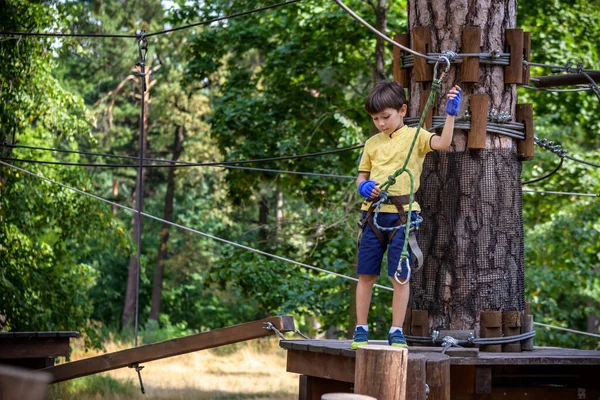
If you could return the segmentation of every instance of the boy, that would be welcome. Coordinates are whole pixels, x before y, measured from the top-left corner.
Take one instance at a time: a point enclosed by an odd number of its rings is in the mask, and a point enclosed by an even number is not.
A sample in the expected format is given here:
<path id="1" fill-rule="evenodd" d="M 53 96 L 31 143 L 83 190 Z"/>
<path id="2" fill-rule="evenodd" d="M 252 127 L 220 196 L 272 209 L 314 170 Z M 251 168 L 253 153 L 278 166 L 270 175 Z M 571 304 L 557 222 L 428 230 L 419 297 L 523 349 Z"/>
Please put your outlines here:
<path id="1" fill-rule="evenodd" d="M 356 295 L 357 325 L 353 336 L 352 349 L 368 344 L 368 328 L 367 321 L 373 286 L 379 274 L 384 253 L 388 246 L 388 274 L 391 278 L 394 288 L 392 310 L 392 326 L 389 332 L 388 341 L 391 346 L 407 347 L 402 328 L 409 298 L 410 288 L 408 284 L 401 284 L 395 279 L 404 241 L 404 227 L 390 235 L 378 229 L 373 222 L 373 204 L 378 200 L 381 193 L 379 185 L 403 165 L 414 136 L 416 129 L 405 126 L 403 120 L 407 112 L 407 103 L 403 87 L 398 82 L 380 82 L 370 93 L 365 104 L 366 111 L 371 115 L 376 127 L 381 132 L 367 139 L 360 162 L 356 183 L 360 194 L 366 199 L 361 208 L 363 212 L 363 230 L 359 245 L 357 272 L 359 279 Z M 441 135 L 436 135 L 421 129 L 407 166 L 414 176 L 414 191 L 419 188 L 423 162 L 425 155 L 432 150 L 448 150 L 452 140 L 454 127 L 454 120 L 460 105 L 460 87 L 454 86 L 447 95 L 447 118 Z M 387 188 L 388 200 L 383 203 L 377 219 L 378 224 L 384 228 L 406 223 L 410 189 L 410 182 L 407 174 L 403 173 L 396 178 L 396 183 Z M 408 268 L 404 262 L 397 276 L 407 282 Z M 411 221 L 416 219 L 421 206 L 414 201 L 412 209 Z"/>

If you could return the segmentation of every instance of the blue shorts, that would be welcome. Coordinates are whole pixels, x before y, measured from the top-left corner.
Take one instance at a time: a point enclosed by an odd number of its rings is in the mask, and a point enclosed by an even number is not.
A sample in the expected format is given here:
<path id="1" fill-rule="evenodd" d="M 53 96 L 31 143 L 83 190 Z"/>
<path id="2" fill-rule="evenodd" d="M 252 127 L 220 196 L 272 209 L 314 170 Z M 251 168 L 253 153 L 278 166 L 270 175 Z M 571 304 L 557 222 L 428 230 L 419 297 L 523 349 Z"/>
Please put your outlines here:
<path id="1" fill-rule="evenodd" d="M 365 222 L 365 226 L 360 240 L 358 253 L 357 274 L 362 275 L 381 275 L 381 264 L 387 246 L 388 253 L 387 255 L 388 263 L 388 276 L 393 277 L 396 273 L 401 255 L 405 237 L 405 225 L 401 228 L 393 235 L 391 243 L 386 246 L 382 245 L 369 224 Z M 377 224 L 384 227 L 396 226 L 399 222 L 399 213 L 378 213 Z M 399 277 L 405 279 L 408 275 L 408 269 L 404 262 Z M 417 220 L 417 212 L 412 211 L 411 220 Z M 409 258 L 411 265 L 413 257 L 409 247 Z M 366 215 L 366 211 L 363 211 L 363 220 Z M 388 232 L 382 232 L 387 238 Z"/>

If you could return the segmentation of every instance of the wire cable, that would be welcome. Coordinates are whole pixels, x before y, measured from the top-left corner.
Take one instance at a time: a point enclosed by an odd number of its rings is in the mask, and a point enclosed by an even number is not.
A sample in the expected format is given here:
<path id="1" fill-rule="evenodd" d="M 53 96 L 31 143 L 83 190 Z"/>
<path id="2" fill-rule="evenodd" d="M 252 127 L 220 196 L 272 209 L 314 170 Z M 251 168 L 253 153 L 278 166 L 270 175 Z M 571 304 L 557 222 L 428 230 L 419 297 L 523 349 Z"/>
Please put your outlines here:
<path id="1" fill-rule="evenodd" d="M 570 156 L 567 155 L 566 158 L 573 161 L 584 164 L 594 167 L 599 168 L 600 166 L 599 164 L 597 164 L 587 161 Z"/>
<path id="2" fill-rule="evenodd" d="M 249 251 L 268 257 L 324 273 L 335 276 L 358 282 L 357 278 L 352 277 L 300 262 L 260 250 L 234 242 L 175 223 L 144 212 L 139 212 L 140 215 L 199 235 Z M 50 178 L 44 177 L 26 169 L 24 169 L 0 160 L 0 164 L 4 165 L 10 168 L 15 169 L 24 173 L 46 181 L 59 186 L 93 198 L 114 206 L 134 213 L 139 213 L 135 209 L 115 202 L 56 181 Z M 376 284 L 373 286 L 386 290 L 393 291 L 392 287 Z"/>
<path id="3" fill-rule="evenodd" d="M 151 33 L 143 34 L 146 38 L 190 28 L 230 19 L 284 6 L 302 1 L 303 0 L 291 0 L 286 2 L 276 4 L 225 16 L 215 18 L 179 27 Z M 24 36 L 47 37 L 74 37 L 97 38 L 130 38 L 139 39 L 141 35 L 121 34 L 80 34 L 72 33 L 50 32 L 46 33 L 40 32 L 27 32 L 5 31 L 0 31 L 0 35 L 5 36 Z"/>
<path id="4" fill-rule="evenodd" d="M 401 44 L 388 37 L 388 36 L 378 30 L 363 19 L 351 9 L 347 6 L 340 0 L 333 0 L 337 4 L 353 18 L 366 27 L 378 36 L 384 40 L 405 51 L 419 57 L 429 60 L 437 62 L 445 62 L 446 60 L 441 57 L 433 57 L 420 53 Z"/>
<path id="5" fill-rule="evenodd" d="M 552 191 L 536 190 L 525 190 L 525 189 L 521 191 L 524 193 L 546 194 L 561 195 L 578 196 L 589 197 L 600 197 L 600 194 L 589 193 L 569 192 Z"/>
<path id="6" fill-rule="evenodd" d="M 539 326 L 545 327 L 546 328 L 560 330 L 572 333 L 580 334 L 581 335 L 585 335 L 593 337 L 600 338 L 600 334 L 596 334 L 572 329 L 559 327 L 551 325 L 541 323 L 537 322 L 535 322 L 532 324 Z"/>
<path id="7" fill-rule="evenodd" d="M 258 12 L 276 8 L 296 3 L 303 0 L 291 0 L 289 1 L 259 8 L 226 16 L 211 19 L 200 22 L 179 27 L 151 33 L 146 35 L 146 37 L 149 37 L 162 34 L 165 34 L 181 30 L 203 25 L 247 15 Z"/>
<path id="8" fill-rule="evenodd" d="M 564 160 L 563 156 L 562 158 L 561 156 L 559 164 L 549 173 L 545 175 L 528 181 L 522 182 L 522 185 L 526 185 L 534 183 L 539 182 L 548 178 L 555 174 L 562 167 Z"/>

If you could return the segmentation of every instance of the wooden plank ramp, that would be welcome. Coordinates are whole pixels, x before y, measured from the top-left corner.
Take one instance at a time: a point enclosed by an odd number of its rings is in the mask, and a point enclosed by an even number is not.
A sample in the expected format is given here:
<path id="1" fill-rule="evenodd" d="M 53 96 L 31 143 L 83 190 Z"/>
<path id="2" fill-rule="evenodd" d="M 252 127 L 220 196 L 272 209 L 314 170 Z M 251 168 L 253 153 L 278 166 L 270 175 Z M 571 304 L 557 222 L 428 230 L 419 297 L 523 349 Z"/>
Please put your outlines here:
<path id="1" fill-rule="evenodd" d="M 42 369 L 41 371 L 51 374 L 52 378 L 50 384 L 89 375 L 130 366 L 137 364 L 197 351 L 268 336 L 276 335 L 274 331 L 264 328 L 268 323 L 272 324 L 274 328 L 282 332 L 295 331 L 293 317 L 287 316 L 278 316 L 237 325 L 142 346 L 80 360 Z"/>

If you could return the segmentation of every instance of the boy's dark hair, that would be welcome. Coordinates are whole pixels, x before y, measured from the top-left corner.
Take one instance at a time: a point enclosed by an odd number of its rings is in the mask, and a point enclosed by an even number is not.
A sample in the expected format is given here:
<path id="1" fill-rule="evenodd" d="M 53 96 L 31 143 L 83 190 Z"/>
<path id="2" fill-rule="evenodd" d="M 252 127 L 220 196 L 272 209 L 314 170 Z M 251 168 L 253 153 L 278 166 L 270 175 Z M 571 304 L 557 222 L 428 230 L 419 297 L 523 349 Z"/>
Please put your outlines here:
<path id="1" fill-rule="evenodd" d="M 405 104 L 407 104 L 404 89 L 398 82 L 392 81 L 384 81 L 377 84 L 369 94 L 365 103 L 365 109 L 370 114 L 380 113 L 387 108 L 392 108 L 398 111 Z"/>

